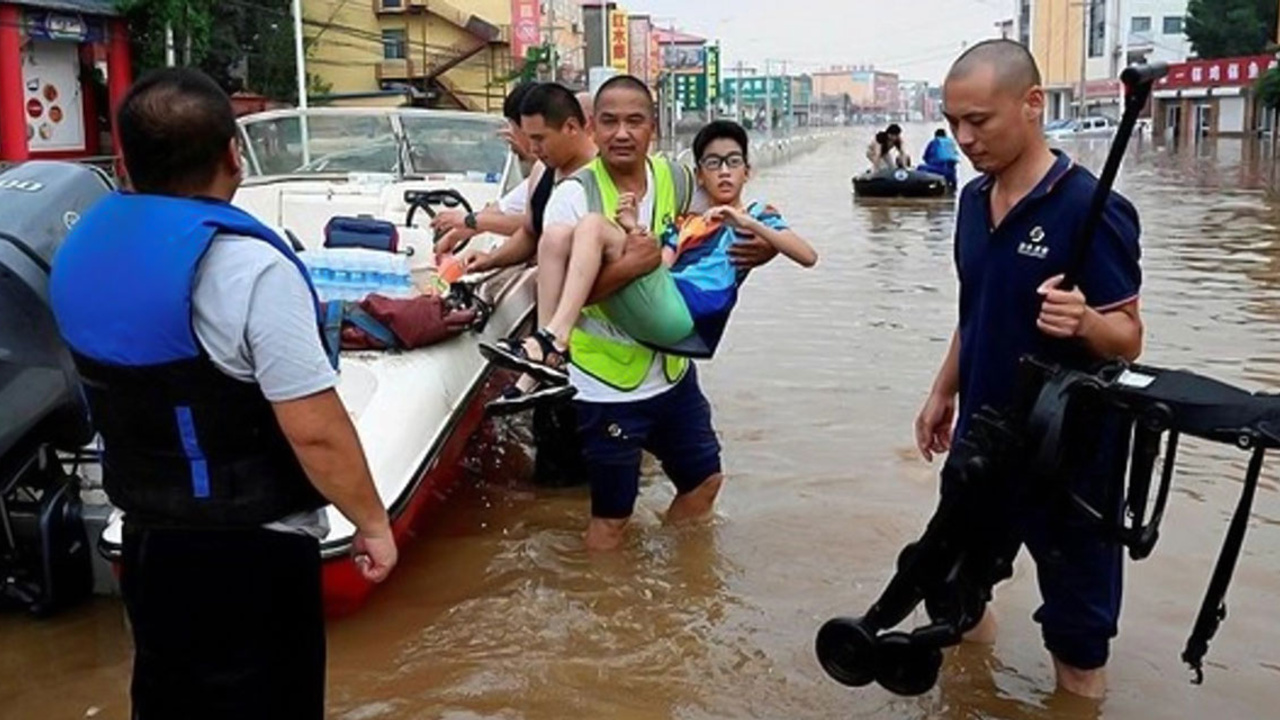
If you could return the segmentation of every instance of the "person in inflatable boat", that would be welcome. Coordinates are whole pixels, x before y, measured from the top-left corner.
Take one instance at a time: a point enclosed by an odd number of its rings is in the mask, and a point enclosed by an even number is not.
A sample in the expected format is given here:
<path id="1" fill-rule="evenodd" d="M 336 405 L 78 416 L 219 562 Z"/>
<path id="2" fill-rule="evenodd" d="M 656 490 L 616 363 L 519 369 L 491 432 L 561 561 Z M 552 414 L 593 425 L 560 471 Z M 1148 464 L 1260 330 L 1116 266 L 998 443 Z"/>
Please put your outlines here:
<path id="1" fill-rule="evenodd" d="M 935 132 L 934 137 L 926 147 L 923 158 L 924 162 L 916 169 L 939 175 L 945 178 L 949 187 L 954 189 L 957 184 L 957 174 L 956 169 L 960 159 L 958 150 L 944 129 L 939 128 Z"/>

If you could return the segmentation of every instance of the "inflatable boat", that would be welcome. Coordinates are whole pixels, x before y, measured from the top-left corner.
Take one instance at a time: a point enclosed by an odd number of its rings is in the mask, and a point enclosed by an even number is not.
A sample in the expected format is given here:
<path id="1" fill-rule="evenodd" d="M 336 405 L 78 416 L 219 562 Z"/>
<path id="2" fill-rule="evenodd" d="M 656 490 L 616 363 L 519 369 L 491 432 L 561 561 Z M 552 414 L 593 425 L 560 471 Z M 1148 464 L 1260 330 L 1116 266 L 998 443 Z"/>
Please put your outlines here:
<path id="1" fill-rule="evenodd" d="M 898 168 L 865 173 L 852 179 L 853 192 L 856 197 L 873 198 L 916 198 L 943 197 L 953 193 L 942 176 L 917 170 Z"/>
<path id="2" fill-rule="evenodd" d="M 476 114 L 407 109 L 317 109 L 268 112 L 239 119 L 248 175 L 233 202 L 289 237 L 301 258 L 330 246 L 331 219 L 382 220 L 394 225 L 398 247 L 419 287 L 440 284 L 427 218 L 442 206 L 482 207 L 522 180 L 517 162 L 498 135 L 503 120 Z M 507 336 L 530 322 L 535 293 L 534 270 L 521 267 L 462 278 L 444 288 L 484 307 L 484 322 L 457 336 L 427 347 L 402 351 L 343 351 L 338 391 L 357 429 L 379 494 L 390 515 L 397 542 L 403 547 L 444 503 L 461 476 L 466 442 L 484 419 L 483 405 L 497 393 L 476 344 Z M 0 243 L 0 263 L 22 263 L 22 272 L 36 276 L 20 304 L 6 303 L 1 334 L 24 339 L 33 351 L 13 354 L 0 343 L 0 417 L 6 440 L 0 447 L 0 491 L 14 483 L 12 468 L 47 467 L 41 483 L 68 498 L 61 505 L 27 512 L 36 518 L 23 524 L 39 528 L 42 515 L 64 519 L 52 534 L 79 538 L 53 544 L 69 569 L 50 581 L 31 580 L 33 597 L 41 587 L 66 587 L 72 577 L 83 587 L 88 560 L 71 549 L 96 546 L 110 576 L 120 555 L 123 512 L 106 504 L 86 432 L 74 370 L 58 338 L 42 294 L 49 260 L 70 225 L 86 205 L 68 189 L 42 202 L 36 192 L 27 199 L 43 218 L 56 218 L 64 227 L 31 231 L 43 249 L 37 261 Z M 330 531 L 321 544 L 326 612 L 333 617 L 360 609 L 374 588 L 360 575 L 351 556 L 355 527 L 331 505 L 325 510 Z M 83 167 L 64 163 L 27 163 L 0 175 L 0 194 L 15 183 L 40 184 L 40 177 L 68 171 L 76 176 L 67 182 L 98 198 L 112 189 L 108 181 Z M 35 530 L 26 543 L 32 556 L 51 543 Z M 479 236 L 471 241 L 482 250 L 501 241 L 496 236 Z M 35 462 L 56 450 L 63 450 L 62 462 Z M 21 332 L 33 323 L 45 328 L 39 333 Z M 83 515 L 100 519 L 91 526 L 78 519 Z M 23 313 L 16 320 L 9 307 Z"/>

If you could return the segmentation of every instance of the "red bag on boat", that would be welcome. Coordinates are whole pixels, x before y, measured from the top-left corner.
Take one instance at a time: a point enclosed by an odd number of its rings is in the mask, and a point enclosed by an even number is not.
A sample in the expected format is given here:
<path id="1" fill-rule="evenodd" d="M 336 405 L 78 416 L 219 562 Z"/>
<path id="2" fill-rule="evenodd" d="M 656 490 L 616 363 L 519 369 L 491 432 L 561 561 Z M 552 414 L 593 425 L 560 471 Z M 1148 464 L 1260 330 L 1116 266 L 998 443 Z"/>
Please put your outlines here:
<path id="1" fill-rule="evenodd" d="M 474 323 L 478 313 L 473 309 L 458 309 L 448 306 L 442 297 L 435 295 L 422 295 L 407 299 L 389 298 L 375 293 L 358 302 L 344 303 L 340 339 L 342 350 L 382 349 L 397 349 L 404 350 L 429 346 L 458 335 Z"/>

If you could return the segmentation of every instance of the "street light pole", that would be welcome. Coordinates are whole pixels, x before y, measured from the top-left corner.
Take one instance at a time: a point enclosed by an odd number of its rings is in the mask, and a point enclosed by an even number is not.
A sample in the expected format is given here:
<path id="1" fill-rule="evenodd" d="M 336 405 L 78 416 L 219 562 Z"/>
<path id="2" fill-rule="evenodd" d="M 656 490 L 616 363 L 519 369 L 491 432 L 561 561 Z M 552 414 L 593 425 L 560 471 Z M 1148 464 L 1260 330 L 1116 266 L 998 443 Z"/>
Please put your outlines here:
<path id="1" fill-rule="evenodd" d="M 307 89 L 303 34 L 303 22 L 301 0 L 292 0 L 294 32 L 295 56 L 298 96 L 298 108 L 304 111 L 307 109 Z M 299 116 L 303 165 L 310 164 L 309 143 L 309 137 L 306 113 L 304 112 Z"/>
<path id="2" fill-rule="evenodd" d="M 1085 96 L 1089 42 L 1091 31 L 1089 20 L 1090 16 L 1090 0 L 1084 0 L 1077 4 L 1081 7 L 1082 17 L 1082 37 L 1080 71 L 1080 89 L 1078 103 L 1077 117 L 1082 119 L 1085 115 Z"/>
<path id="3" fill-rule="evenodd" d="M 736 65 L 736 78 L 734 100 L 735 98 L 735 108 L 736 120 L 739 124 L 743 122 L 742 111 L 742 100 L 743 88 L 742 83 L 743 63 L 740 58 Z"/>
<path id="4" fill-rule="evenodd" d="M 557 82 L 558 77 L 556 13 L 556 4 L 557 0 L 548 0 L 547 5 L 548 9 L 549 33 L 549 39 L 547 45 L 547 54 L 550 67 L 550 82 Z"/>
<path id="5" fill-rule="evenodd" d="M 765 101 L 765 112 L 766 136 L 772 136 L 773 127 L 772 108 L 772 101 L 770 60 L 766 58 L 764 61 L 764 79 Z"/>
<path id="6" fill-rule="evenodd" d="M 601 5 L 601 67 L 610 67 L 609 56 L 610 44 L 608 14 L 608 1 L 602 0 Z"/>

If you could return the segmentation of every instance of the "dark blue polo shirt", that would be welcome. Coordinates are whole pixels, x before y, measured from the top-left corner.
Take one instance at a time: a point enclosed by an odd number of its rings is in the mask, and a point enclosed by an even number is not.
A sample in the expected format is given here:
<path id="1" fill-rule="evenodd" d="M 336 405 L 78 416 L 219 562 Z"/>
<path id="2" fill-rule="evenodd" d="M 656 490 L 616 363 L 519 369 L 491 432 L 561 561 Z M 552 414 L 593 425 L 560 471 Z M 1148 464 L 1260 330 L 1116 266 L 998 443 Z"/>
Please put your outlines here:
<path id="1" fill-rule="evenodd" d="M 1061 343 L 1043 334 L 1036 324 L 1043 298 L 1036 291 L 1045 280 L 1066 270 L 1098 180 L 1092 174 L 1055 149 L 1056 163 L 1032 192 L 1011 209 L 998 227 L 993 227 L 989 200 L 995 179 L 985 175 L 968 183 L 961 193 L 956 224 L 955 258 L 960 284 L 960 392 L 957 437 L 962 437 L 969 416 L 987 404 L 999 408 L 1011 401 L 1019 356 L 1030 353 L 1058 362 L 1079 363 L 1085 355 L 1068 350 L 1079 342 Z M 1138 214 L 1130 202 L 1113 191 L 1077 282 L 1091 307 L 1103 311 L 1137 297 L 1141 282 Z"/>

